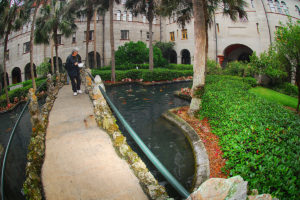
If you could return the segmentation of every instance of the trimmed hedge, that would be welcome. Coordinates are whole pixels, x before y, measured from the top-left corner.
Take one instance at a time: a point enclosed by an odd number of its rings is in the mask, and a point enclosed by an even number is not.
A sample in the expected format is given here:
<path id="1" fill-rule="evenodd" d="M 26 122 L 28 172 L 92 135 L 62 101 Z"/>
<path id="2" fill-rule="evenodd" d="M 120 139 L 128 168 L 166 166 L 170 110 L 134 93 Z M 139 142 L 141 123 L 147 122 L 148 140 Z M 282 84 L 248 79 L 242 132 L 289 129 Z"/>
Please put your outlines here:
<path id="1" fill-rule="evenodd" d="M 152 71 L 151 71 L 147 69 L 142 69 L 136 70 L 138 69 L 128 70 L 116 70 L 116 81 L 122 81 L 122 79 L 129 78 L 136 80 L 137 79 L 143 79 L 143 81 L 157 81 L 172 80 L 175 78 L 186 76 L 192 76 L 194 71 L 190 70 L 172 70 L 161 68 L 157 68 Z M 108 81 L 106 80 L 111 80 L 111 71 L 105 70 L 98 70 L 92 69 L 92 74 L 93 76 L 100 75 L 102 79 L 103 80 Z"/>
<path id="2" fill-rule="evenodd" d="M 26 97 L 29 89 L 33 87 L 32 86 L 31 81 L 33 80 L 29 80 L 24 82 L 23 83 L 23 87 L 19 88 L 13 90 L 8 92 L 9 98 L 11 102 L 13 102 L 15 97 L 16 97 L 20 98 L 21 96 Z M 0 105 L 1 107 L 5 107 L 7 102 L 6 101 L 6 95 L 4 94 L 3 93 L 0 97 Z M 46 81 L 46 79 L 38 78 L 40 79 L 36 79 L 36 81 L 37 87 L 38 87 Z M 46 83 L 41 89 L 41 90 L 45 90 L 46 86 Z"/>
<path id="3" fill-rule="evenodd" d="M 212 132 L 220 137 L 220 143 L 224 156 L 227 160 L 225 170 L 230 170 L 230 176 L 241 175 L 245 180 L 249 181 L 249 187 L 259 189 L 260 193 L 270 193 L 280 199 L 298 199 L 300 194 L 300 179 L 298 178 L 300 173 L 300 161 L 299 157 L 300 147 L 300 118 L 296 115 L 278 104 L 270 102 L 247 91 L 252 87 L 248 83 L 250 79 L 235 78 L 228 76 L 208 76 L 204 94 L 202 101 L 202 109 L 198 114 L 209 118 Z"/>

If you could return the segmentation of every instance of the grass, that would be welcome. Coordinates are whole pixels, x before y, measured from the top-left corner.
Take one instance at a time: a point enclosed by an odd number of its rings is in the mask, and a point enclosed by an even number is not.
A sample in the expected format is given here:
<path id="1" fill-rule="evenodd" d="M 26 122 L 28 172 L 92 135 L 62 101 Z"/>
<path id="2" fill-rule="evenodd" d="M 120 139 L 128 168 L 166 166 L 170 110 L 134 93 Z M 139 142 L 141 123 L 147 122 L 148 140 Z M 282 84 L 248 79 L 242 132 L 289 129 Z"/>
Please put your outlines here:
<path id="1" fill-rule="evenodd" d="M 267 88 L 260 87 L 256 87 L 251 89 L 250 88 L 250 93 L 251 92 L 260 96 L 270 101 L 278 103 L 285 106 L 291 107 L 296 109 L 298 100 L 297 99 L 297 98 L 292 97 L 275 91 Z"/>

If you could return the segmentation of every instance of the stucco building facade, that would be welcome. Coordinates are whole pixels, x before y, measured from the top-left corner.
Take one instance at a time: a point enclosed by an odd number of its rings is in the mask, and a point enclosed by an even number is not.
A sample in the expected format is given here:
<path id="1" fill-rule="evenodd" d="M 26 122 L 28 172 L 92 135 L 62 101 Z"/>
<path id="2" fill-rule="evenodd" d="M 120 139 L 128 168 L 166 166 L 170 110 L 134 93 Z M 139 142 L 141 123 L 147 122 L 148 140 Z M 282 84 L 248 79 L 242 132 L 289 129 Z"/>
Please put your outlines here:
<path id="1" fill-rule="evenodd" d="M 233 60 L 247 60 L 252 52 L 256 51 L 258 54 L 268 49 L 269 45 L 274 41 L 274 33 L 277 27 L 281 27 L 280 22 L 285 23 L 288 19 L 288 15 L 293 20 L 300 20 L 300 0 L 294 0 L 277 1 L 272 0 L 246 0 L 248 4 L 247 11 L 248 18 L 240 19 L 233 23 L 229 18 L 224 16 L 220 9 L 215 13 L 214 22 L 208 30 L 209 44 L 208 55 L 210 59 L 214 59 L 223 65 Z M 186 64 L 193 63 L 194 56 L 194 31 L 193 20 L 183 28 L 178 26 L 176 22 L 176 16 L 168 18 L 155 18 L 153 24 L 153 40 L 166 42 L 173 41 L 175 44 L 174 51 L 170 56 L 170 63 Z M 30 57 L 29 52 L 30 24 L 26 24 L 20 31 L 14 32 L 9 36 L 7 62 L 6 61 L 8 79 L 10 84 L 16 83 L 30 79 Z M 115 49 L 129 41 L 142 41 L 149 44 L 149 27 L 145 16 L 133 16 L 131 12 L 125 9 L 123 0 L 121 4 L 114 6 L 114 29 Z M 91 26 L 91 33 L 89 47 L 89 59 L 93 68 L 93 52 L 94 50 L 93 41 L 96 37 L 97 67 L 109 65 L 111 60 L 110 49 L 109 16 L 108 12 L 103 16 L 97 16 L 96 31 L 92 21 Z M 85 49 L 86 43 L 85 39 L 86 23 L 85 16 L 76 20 L 77 29 L 70 38 L 61 37 L 58 49 L 60 63 L 64 63 L 67 57 L 75 47 L 79 48 L 79 56 L 85 61 Z M 34 45 L 34 63 L 36 66 L 43 62 L 45 58 L 51 58 L 51 45 Z M 0 45 L 0 63 L 3 64 L 3 41 Z"/>

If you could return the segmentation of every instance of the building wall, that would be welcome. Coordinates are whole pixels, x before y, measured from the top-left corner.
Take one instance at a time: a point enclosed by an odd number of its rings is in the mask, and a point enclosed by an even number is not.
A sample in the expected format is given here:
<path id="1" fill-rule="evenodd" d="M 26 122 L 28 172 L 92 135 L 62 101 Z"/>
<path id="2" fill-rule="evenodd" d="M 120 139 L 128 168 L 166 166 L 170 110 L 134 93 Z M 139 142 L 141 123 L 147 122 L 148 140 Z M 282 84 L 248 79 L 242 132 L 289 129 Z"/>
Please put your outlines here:
<path id="1" fill-rule="evenodd" d="M 219 10 L 215 15 L 215 23 L 212 24 L 208 31 L 209 43 L 208 55 L 210 59 L 215 59 L 220 62 L 224 59 L 224 62 L 231 61 L 226 58 L 226 53 L 230 52 L 231 58 L 238 57 L 239 50 L 243 52 L 243 49 L 236 49 L 236 47 L 243 46 L 243 48 L 248 47 L 253 51 L 260 53 L 268 49 L 270 42 L 270 32 L 272 42 L 274 39 L 274 34 L 276 26 L 280 26 L 280 21 L 284 23 L 288 20 L 287 15 L 279 12 L 274 2 L 275 12 L 272 12 L 268 0 L 246 0 L 249 6 L 246 9 L 248 16 L 248 20 L 240 20 L 233 22 Z M 148 46 L 147 34 L 149 27 L 148 21 L 144 22 L 142 15 L 133 16 L 133 20 L 129 22 L 129 11 L 127 11 L 126 21 L 123 21 L 123 15 L 125 10 L 124 5 L 120 4 L 114 6 L 114 27 L 115 49 L 129 41 L 144 41 Z M 170 41 L 170 32 L 174 32 L 175 38 L 175 50 L 177 54 L 177 64 L 181 63 L 182 59 L 182 52 L 184 49 L 189 50 L 192 64 L 194 57 L 194 32 L 193 19 L 184 27 L 187 31 L 188 39 L 182 39 L 182 28 L 177 25 L 172 18 L 165 18 L 161 20 L 158 17 L 153 27 L 153 34 L 154 41 L 162 41 L 166 42 Z M 9 77 L 9 83 L 12 84 L 12 70 L 16 67 L 20 67 L 22 74 L 22 81 L 25 81 L 25 66 L 30 62 L 29 53 L 23 53 L 23 43 L 29 42 L 30 32 L 30 24 L 24 26 L 22 30 L 15 32 L 10 35 L 8 44 L 9 54 L 9 59 L 7 62 L 7 70 Z M 97 16 L 96 34 L 97 38 L 96 50 L 100 54 L 101 66 L 110 64 L 111 57 L 110 48 L 110 40 L 109 13 L 107 12 L 104 16 Z M 84 61 L 85 59 L 85 44 L 84 32 L 86 29 L 86 21 L 83 17 L 82 19 L 77 19 L 76 42 L 72 44 L 72 37 L 68 38 L 62 38 L 62 43 L 59 47 L 59 56 L 64 64 L 67 57 L 75 47 L 79 48 L 79 54 Z M 35 45 L 34 50 L 34 63 L 38 66 L 46 57 L 50 58 L 51 54 L 51 50 L 50 45 Z M 300 20 L 300 15 L 296 10 L 295 5 L 300 6 L 299 0 L 285 0 L 290 14 L 293 20 Z M 129 40 L 121 40 L 121 30 L 129 30 Z M 0 62 L 3 63 L 3 42 L 0 46 Z M 93 42 L 89 42 L 89 52 L 93 52 Z M 121 20 L 117 20 L 117 12 L 121 11 Z M 94 30 L 93 20 L 90 29 Z M 269 22 L 269 27 L 267 21 L 267 17 Z"/>

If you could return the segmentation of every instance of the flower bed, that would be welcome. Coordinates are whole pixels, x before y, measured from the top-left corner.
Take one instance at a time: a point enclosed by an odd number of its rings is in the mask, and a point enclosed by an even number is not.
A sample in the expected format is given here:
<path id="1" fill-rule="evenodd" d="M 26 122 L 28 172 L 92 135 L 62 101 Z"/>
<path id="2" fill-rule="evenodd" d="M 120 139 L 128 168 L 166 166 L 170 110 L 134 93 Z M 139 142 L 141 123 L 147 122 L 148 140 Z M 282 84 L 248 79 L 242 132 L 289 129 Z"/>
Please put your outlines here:
<path id="1" fill-rule="evenodd" d="M 202 109 L 199 113 L 202 117 L 208 117 L 213 133 L 219 137 L 219 143 L 224 154 L 224 158 L 227 159 L 224 170 L 230 170 L 230 176 L 241 175 L 245 180 L 249 181 L 249 187 L 258 189 L 264 193 L 269 193 L 281 199 L 298 199 L 299 193 L 300 182 L 298 178 L 300 171 L 300 162 L 299 158 L 300 146 L 300 118 L 296 115 L 277 104 L 265 100 L 255 95 L 248 92 L 254 82 L 249 79 L 245 79 L 227 76 L 208 76 L 205 91 L 203 98 Z"/>

